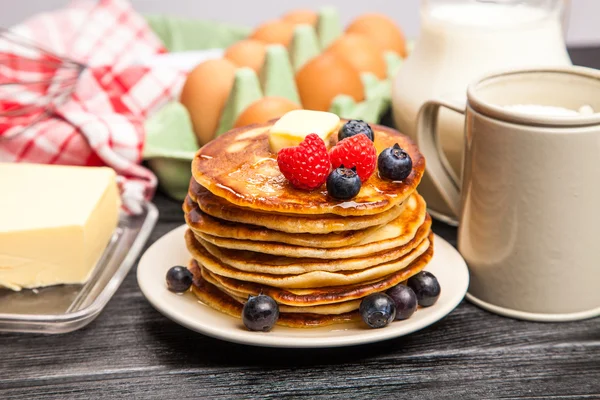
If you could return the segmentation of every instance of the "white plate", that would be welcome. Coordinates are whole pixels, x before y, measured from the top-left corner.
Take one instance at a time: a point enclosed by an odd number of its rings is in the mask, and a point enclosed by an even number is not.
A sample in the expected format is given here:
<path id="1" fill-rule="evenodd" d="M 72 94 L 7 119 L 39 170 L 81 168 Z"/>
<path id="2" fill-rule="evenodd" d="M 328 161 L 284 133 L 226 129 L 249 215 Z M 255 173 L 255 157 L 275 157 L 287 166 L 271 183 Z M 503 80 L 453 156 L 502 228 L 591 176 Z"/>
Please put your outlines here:
<path id="1" fill-rule="evenodd" d="M 270 332 L 253 332 L 246 330 L 240 320 L 221 313 L 203 304 L 191 293 L 180 295 L 172 293 L 166 288 L 165 279 L 167 270 L 174 265 L 187 265 L 190 257 L 184 242 L 184 233 L 188 227 L 184 225 L 166 234 L 151 246 L 141 258 L 137 271 L 138 284 L 146 298 L 159 312 L 183 326 L 212 337 L 237 343 L 269 347 L 307 348 L 348 346 L 375 342 L 398 337 L 420 330 L 446 316 L 460 303 L 466 293 L 469 281 L 469 276 L 466 264 L 458 252 L 449 244 L 437 235 L 434 240 L 435 246 L 434 257 L 426 269 L 436 275 L 442 288 L 440 297 L 435 305 L 427 308 L 421 308 L 408 320 L 394 322 L 387 327 L 380 329 L 370 329 L 359 323 L 338 324 L 326 327 L 306 329 L 285 328 L 277 326 Z"/>

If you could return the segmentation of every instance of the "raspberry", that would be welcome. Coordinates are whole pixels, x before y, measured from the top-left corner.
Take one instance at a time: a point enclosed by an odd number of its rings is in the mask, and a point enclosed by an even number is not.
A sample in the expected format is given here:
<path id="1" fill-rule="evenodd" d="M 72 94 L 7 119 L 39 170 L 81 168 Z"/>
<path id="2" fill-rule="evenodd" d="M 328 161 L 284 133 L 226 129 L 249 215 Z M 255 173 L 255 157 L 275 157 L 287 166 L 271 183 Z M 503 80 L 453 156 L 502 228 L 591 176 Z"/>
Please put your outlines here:
<path id="1" fill-rule="evenodd" d="M 330 158 L 333 169 L 343 166 L 346 168 L 356 167 L 356 171 L 361 181 L 364 182 L 372 175 L 376 168 L 377 154 L 373 142 L 364 134 L 359 134 L 342 140 L 334 147 L 330 150 Z"/>
<path id="2" fill-rule="evenodd" d="M 324 141 L 317 134 L 308 134 L 299 146 L 280 149 L 277 155 L 277 160 L 279 168 L 282 173 L 290 182 L 295 187 L 300 189 L 311 190 L 318 188 L 327 180 L 331 165 Z"/>

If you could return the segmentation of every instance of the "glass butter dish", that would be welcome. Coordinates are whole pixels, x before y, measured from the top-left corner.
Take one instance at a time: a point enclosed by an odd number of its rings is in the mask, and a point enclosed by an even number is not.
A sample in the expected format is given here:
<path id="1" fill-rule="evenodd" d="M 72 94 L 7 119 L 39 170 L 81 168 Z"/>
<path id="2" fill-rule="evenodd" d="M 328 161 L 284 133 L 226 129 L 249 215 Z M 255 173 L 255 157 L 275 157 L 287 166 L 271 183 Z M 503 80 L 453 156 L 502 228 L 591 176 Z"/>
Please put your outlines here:
<path id="1" fill-rule="evenodd" d="M 117 290 L 141 252 L 158 219 L 158 209 L 151 203 L 146 203 L 142 214 L 135 216 L 126 215 L 121 213 L 118 225 L 87 283 L 79 285 L 60 285 L 35 289 L 27 289 L 17 292 L 6 289 L 0 289 L 0 331 L 11 332 L 25 332 L 55 334 L 69 332 L 82 328 L 96 318 Z"/>

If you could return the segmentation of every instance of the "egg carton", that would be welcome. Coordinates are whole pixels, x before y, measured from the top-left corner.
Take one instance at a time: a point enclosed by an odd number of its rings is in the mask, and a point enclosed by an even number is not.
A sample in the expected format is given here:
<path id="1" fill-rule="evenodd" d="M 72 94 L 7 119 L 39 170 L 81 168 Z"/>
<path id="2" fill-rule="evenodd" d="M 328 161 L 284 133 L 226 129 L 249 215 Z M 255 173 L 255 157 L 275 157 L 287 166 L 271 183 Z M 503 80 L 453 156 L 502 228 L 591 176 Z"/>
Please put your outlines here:
<path id="1" fill-rule="evenodd" d="M 234 84 L 221 117 L 217 134 L 222 134 L 231 128 L 239 116 L 250 104 L 264 96 L 279 96 L 300 104 L 294 77 L 296 72 L 307 62 L 318 55 L 343 33 L 337 9 L 329 7 L 320 9 L 317 27 L 303 25 L 296 28 L 289 49 L 279 45 L 268 46 L 260 76 L 248 68 L 239 68 L 236 72 Z M 146 123 L 146 142 L 144 152 L 145 163 L 157 176 L 161 190 L 177 200 L 185 199 L 191 175 L 190 164 L 198 147 L 189 114 L 180 102 L 171 102 L 153 115 Z M 146 17 L 153 29 L 170 50 L 176 52 L 228 46 L 246 37 L 250 31 L 244 28 L 208 21 L 196 21 L 164 16 Z M 389 107 L 391 95 L 391 80 L 402 63 L 402 59 L 394 52 L 384 54 L 387 65 L 387 79 L 381 80 L 372 74 L 363 73 L 361 77 L 365 92 L 365 100 L 357 103 L 350 96 L 339 95 L 332 102 L 330 110 L 343 118 L 364 120 L 374 124 Z M 412 42 L 408 41 L 409 54 L 412 48 Z"/>
<path id="2" fill-rule="evenodd" d="M 295 75 L 307 62 L 321 54 L 328 46 L 344 33 L 337 9 L 332 7 L 322 7 L 318 13 L 318 21 L 316 27 L 308 25 L 299 25 L 295 29 L 289 49 L 281 45 L 271 45 L 267 46 L 264 62 L 259 75 L 249 68 L 237 68 L 232 89 L 224 107 L 215 136 L 219 136 L 234 127 L 235 122 L 239 116 L 249 105 L 263 97 L 270 96 L 283 97 L 297 104 L 301 104 L 295 81 Z M 347 119 L 361 119 L 371 123 L 377 123 L 391 103 L 391 81 L 402 64 L 403 60 L 397 53 L 389 51 L 385 53 L 387 76 L 383 81 L 371 73 L 361 73 L 361 80 L 364 88 L 365 100 L 357 102 L 349 95 L 339 95 L 333 99 L 329 111 Z"/>

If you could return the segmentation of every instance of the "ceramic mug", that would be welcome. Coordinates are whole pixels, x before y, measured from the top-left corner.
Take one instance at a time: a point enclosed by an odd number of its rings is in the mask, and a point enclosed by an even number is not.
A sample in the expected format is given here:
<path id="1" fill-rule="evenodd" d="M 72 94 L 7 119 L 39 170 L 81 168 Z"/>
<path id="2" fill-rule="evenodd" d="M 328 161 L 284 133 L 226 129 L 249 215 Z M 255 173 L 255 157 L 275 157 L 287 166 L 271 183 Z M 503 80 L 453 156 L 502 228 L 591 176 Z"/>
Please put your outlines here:
<path id="1" fill-rule="evenodd" d="M 471 277 L 468 298 L 479 306 L 503 315 L 524 319 L 546 321 L 576 320 L 600 315 L 600 128 L 600 113 L 561 116 L 544 109 L 545 113 L 522 113 L 508 107 L 518 105 L 551 106 L 576 110 L 587 104 L 595 111 L 600 112 L 600 71 L 579 67 L 508 71 L 490 76 L 468 86 L 466 108 L 440 100 L 429 101 L 421 108 L 418 119 L 417 141 L 427 161 L 427 170 L 436 186 L 460 218 L 457 247 L 469 265 Z M 465 115 L 465 146 L 462 181 L 455 180 L 441 152 L 436 132 L 437 114 L 442 106 Z"/>

